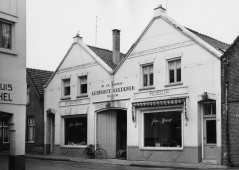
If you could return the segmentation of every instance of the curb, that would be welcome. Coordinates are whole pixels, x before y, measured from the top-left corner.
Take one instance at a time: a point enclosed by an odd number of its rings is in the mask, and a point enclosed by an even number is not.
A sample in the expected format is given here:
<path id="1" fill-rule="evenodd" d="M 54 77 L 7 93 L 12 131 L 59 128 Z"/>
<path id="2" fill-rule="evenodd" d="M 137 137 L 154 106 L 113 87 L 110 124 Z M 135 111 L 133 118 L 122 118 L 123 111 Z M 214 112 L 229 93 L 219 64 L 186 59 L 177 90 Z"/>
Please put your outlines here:
<path id="1" fill-rule="evenodd" d="M 177 169 L 181 169 L 185 170 L 189 169 L 192 170 L 190 169 L 194 170 L 198 170 L 200 168 L 188 167 L 181 167 L 171 166 L 167 166 L 153 165 L 148 165 L 134 164 L 130 164 L 130 166 L 135 167 L 139 167 L 154 168 L 168 168 Z"/>

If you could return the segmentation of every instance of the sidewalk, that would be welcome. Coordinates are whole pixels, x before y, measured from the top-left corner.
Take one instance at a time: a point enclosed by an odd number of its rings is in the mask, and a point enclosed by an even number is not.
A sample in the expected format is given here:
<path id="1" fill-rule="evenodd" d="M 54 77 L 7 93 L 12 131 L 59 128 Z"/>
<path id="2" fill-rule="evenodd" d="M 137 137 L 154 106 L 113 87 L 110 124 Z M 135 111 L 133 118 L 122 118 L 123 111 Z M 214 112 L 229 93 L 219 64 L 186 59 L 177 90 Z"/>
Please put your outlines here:
<path id="1" fill-rule="evenodd" d="M 133 161 L 114 159 L 86 159 L 75 157 L 58 156 L 48 155 L 31 155 L 27 154 L 26 157 L 27 158 L 39 159 L 44 160 L 61 161 L 65 161 L 80 162 L 85 163 L 104 164 L 110 164 L 122 166 L 127 166 L 142 167 L 161 168 L 165 168 L 184 169 L 213 169 L 217 170 L 224 169 L 237 169 L 239 170 L 239 167 L 231 167 L 220 165 L 207 164 L 199 163 L 195 164 L 185 163 L 178 163 L 160 162 L 140 161 Z M 7 152 L 0 152 L 0 156 L 7 156 L 10 154 Z"/>

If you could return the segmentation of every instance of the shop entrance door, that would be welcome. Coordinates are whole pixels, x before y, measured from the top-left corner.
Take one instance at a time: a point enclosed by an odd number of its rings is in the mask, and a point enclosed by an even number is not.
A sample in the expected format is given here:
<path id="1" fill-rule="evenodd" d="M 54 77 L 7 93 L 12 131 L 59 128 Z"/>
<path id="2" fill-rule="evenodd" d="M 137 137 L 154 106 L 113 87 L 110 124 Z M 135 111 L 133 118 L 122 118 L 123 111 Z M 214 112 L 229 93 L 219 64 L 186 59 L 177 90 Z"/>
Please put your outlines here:
<path id="1" fill-rule="evenodd" d="M 216 119 L 214 118 L 204 118 L 204 158 L 207 159 L 215 159 L 216 157 L 216 146 L 217 142 L 216 129 Z"/>
<path id="2" fill-rule="evenodd" d="M 103 111 L 97 114 L 97 140 L 99 141 L 101 149 L 102 148 L 107 151 L 108 158 L 115 158 L 116 154 L 116 141 L 117 123 L 117 115 L 116 110 L 106 110 L 108 111 Z"/>

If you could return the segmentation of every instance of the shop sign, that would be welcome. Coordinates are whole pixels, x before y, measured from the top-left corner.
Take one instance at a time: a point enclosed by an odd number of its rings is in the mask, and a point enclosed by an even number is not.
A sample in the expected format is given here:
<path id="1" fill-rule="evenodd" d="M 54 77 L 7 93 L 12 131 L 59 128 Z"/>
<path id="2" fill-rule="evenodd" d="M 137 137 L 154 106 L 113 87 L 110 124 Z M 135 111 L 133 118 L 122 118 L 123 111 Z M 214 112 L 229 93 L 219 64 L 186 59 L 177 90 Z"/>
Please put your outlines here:
<path id="1" fill-rule="evenodd" d="M 172 119 L 173 118 L 169 119 L 163 118 L 160 120 L 153 119 L 151 125 L 153 125 L 155 123 L 159 123 L 163 124 L 169 122 L 167 123 L 171 123 Z"/>
<path id="2" fill-rule="evenodd" d="M 187 94 L 188 92 L 188 87 L 181 87 L 181 88 L 165 89 L 161 90 L 157 90 L 146 92 L 144 92 L 134 93 L 134 99 L 146 98 L 150 98 L 162 96 L 176 95 L 179 94 Z"/>
<path id="3" fill-rule="evenodd" d="M 21 104 L 26 104 L 26 83 L 22 83 L 6 81 L 1 81 L 0 79 L 0 103 L 4 103 Z"/>
<path id="4" fill-rule="evenodd" d="M 60 101 L 59 104 L 60 107 L 69 106 L 75 105 L 86 104 L 90 103 L 90 99 L 78 99 L 76 100 L 70 100 L 64 101 Z"/>
<path id="5" fill-rule="evenodd" d="M 119 83 L 114 83 L 113 85 L 113 89 L 108 88 L 110 89 L 97 90 L 92 92 L 92 96 L 101 95 L 107 94 L 107 97 L 111 97 L 111 95 L 116 96 L 118 96 L 117 92 L 118 93 L 124 92 L 131 91 L 135 90 L 135 86 L 130 86 L 116 87 L 114 86 L 118 86 L 123 84 L 123 82 L 117 82 Z M 106 86 L 102 85 L 102 87 L 110 87 L 110 85 L 108 84 L 104 85 Z M 113 91 L 113 95 L 112 93 Z"/>

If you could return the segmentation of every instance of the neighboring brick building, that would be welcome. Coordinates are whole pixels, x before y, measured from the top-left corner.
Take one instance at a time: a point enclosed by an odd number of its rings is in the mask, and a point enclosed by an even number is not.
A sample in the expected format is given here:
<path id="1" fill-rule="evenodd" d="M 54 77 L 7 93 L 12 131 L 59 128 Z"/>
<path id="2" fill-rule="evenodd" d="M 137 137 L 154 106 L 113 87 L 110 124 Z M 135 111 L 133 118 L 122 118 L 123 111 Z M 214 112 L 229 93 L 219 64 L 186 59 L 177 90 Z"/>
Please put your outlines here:
<path id="1" fill-rule="evenodd" d="M 43 87 L 46 83 L 52 74 L 54 72 L 48 71 L 35 69 L 27 68 L 27 97 L 26 118 L 26 153 L 35 154 L 43 154 L 44 140 L 44 92 Z"/>
<path id="2" fill-rule="evenodd" d="M 235 166 L 239 166 L 239 142 L 238 144 L 239 138 L 239 87 L 239 61 L 238 63 L 239 57 L 239 35 L 233 43 L 224 54 L 221 58 L 222 77 L 221 82 L 222 88 L 222 95 L 221 93 L 222 101 L 222 164 L 230 164 Z"/>

